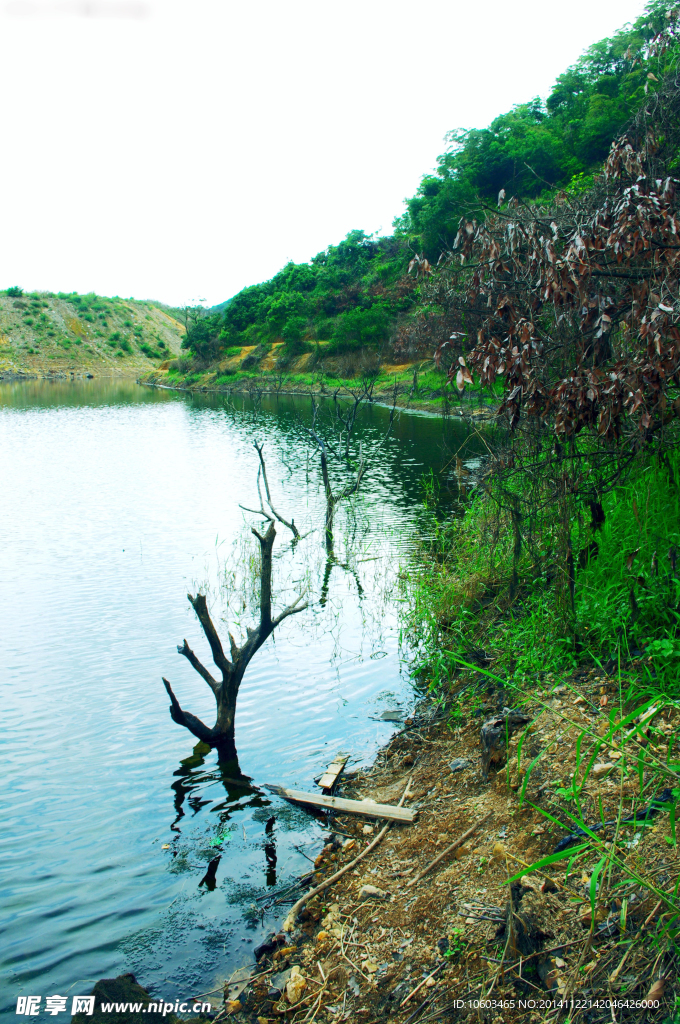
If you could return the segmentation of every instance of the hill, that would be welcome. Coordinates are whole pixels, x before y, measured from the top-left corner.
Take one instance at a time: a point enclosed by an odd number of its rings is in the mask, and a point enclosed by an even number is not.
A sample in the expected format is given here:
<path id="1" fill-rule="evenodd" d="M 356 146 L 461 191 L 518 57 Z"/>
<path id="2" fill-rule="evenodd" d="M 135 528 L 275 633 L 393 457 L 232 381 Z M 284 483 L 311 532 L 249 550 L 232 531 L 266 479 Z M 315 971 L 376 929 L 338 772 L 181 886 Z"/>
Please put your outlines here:
<path id="1" fill-rule="evenodd" d="M 481 221 L 505 199 L 536 203 L 558 188 L 577 195 L 591 187 L 613 140 L 623 131 L 660 80 L 675 66 L 679 48 L 674 44 L 660 54 L 650 43 L 669 22 L 673 0 L 651 0 L 640 19 L 590 47 L 574 65 L 558 76 L 547 100 L 534 98 L 497 117 L 488 128 L 450 131 L 447 151 L 438 158 L 436 172 L 424 176 L 415 195 L 406 201 L 406 212 L 395 220 L 393 236 L 375 238 L 357 229 L 304 264 L 289 264 L 270 280 L 247 287 L 225 303 L 197 315 L 182 346 L 189 351 L 193 371 L 233 372 L 235 367 L 281 371 L 330 365 L 337 372 L 340 355 L 344 377 L 360 371 L 365 352 L 393 365 L 431 357 L 440 343 L 462 327 L 432 297 L 432 290 L 424 287 L 433 265 L 452 247 L 462 216 Z"/>
<path id="2" fill-rule="evenodd" d="M 17 287 L 0 292 L 0 373 L 24 372 L 35 373 L 61 372 L 74 370 L 108 374 L 147 372 L 162 365 L 178 353 L 185 334 L 184 328 L 162 305 L 149 301 L 104 297 L 93 294 L 34 292 L 25 294 Z"/>

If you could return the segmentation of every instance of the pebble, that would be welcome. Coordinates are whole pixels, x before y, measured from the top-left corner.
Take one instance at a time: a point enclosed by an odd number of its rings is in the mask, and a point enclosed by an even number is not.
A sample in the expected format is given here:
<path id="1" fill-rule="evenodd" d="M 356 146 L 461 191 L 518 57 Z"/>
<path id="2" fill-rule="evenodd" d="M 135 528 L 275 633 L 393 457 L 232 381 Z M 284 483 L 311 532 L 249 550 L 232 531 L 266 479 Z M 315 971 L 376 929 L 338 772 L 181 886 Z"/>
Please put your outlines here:
<path id="1" fill-rule="evenodd" d="M 366 884 L 361 887 L 359 894 L 359 898 L 375 898 L 382 899 L 386 898 L 391 894 L 377 887 Z"/>

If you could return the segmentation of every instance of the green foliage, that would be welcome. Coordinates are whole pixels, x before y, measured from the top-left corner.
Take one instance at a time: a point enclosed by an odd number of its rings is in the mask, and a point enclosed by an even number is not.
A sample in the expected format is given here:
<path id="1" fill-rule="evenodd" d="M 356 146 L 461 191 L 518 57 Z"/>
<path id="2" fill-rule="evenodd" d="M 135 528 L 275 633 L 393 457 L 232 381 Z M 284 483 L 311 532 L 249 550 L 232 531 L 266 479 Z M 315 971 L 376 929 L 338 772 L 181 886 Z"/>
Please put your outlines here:
<path id="1" fill-rule="evenodd" d="M 484 217 L 484 203 L 495 206 L 501 189 L 505 189 L 507 200 L 513 195 L 531 200 L 553 186 L 567 186 L 578 176 L 588 175 L 602 163 L 610 146 L 645 98 L 644 89 L 651 64 L 639 59 L 642 48 L 665 23 L 665 13 L 676 6 L 674 0 L 654 0 L 634 23 L 590 47 L 574 65 L 558 77 L 545 104 L 538 97 L 495 118 L 487 129 L 454 130 L 446 136 L 451 148 L 438 158 L 437 173 L 424 176 L 415 196 L 407 201 L 407 212 L 394 223 L 398 234 L 416 236 L 415 242 L 432 261 L 453 242 L 461 215 L 477 210 L 477 216 Z M 668 51 L 663 58 L 654 60 L 654 72 L 659 78 L 677 57 L 676 51 Z"/>
<path id="2" fill-rule="evenodd" d="M 417 284 L 406 273 L 411 254 L 404 239 L 371 237 L 356 229 L 336 246 L 330 246 L 307 264 L 290 263 L 271 280 L 246 288 L 202 320 L 200 333 L 188 332 L 184 345 L 198 354 L 209 338 L 211 351 L 227 354 L 236 347 L 280 339 L 286 342 L 286 353 L 304 351 L 303 338 L 331 340 L 331 351 L 345 351 L 360 347 L 379 347 L 388 336 L 395 318 L 414 304 Z"/>
<path id="3" fill-rule="evenodd" d="M 283 339 L 289 352 L 306 338 L 330 342 L 327 351 L 335 353 L 383 346 L 402 317 L 416 306 L 420 292 L 416 280 L 406 272 L 415 248 L 435 260 L 453 241 L 462 213 L 484 216 L 484 206 L 496 204 L 500 189 L 531 201 L 555 185 L 575 193 L 586 189 L 613 141 L 643 100 L 651 63 L 640 57 L 645 45 L 665 23 L 665 14 L 673 5 L 672 0 L 652 0 L 642 18 L 589 48 L 575 65 L 559 76 L 546 102 L 536 98 L 496 117 L 486 129 L 455 130 L 448 134 L 449 149 L 438 159 L 437 171 L 424 177 L 415 196 L 408 200 L 406 213 L 395 221 L 395 236 L 378 238 L 354 229 L 337 245 L 332 245 L 303 264 L 289 263 L 269 281 L 248 287 L 200 318 L 188 332 L 183 346 L 204 362 L 213 360 L 235 347 Z M 677 55 L 669 50 L 653 64 L 659 78 Z"/>
<path id="4" fill-rule="evenodd" d="M 577 563 L 573 604 L 564 601 L 564 570 L 555 549 L 562 525 L 559 510 L 553 503 L 546 506 L 539 523 L 523 522 L 523 531 L 534 530 L 532 545 L 525 548 L 517 570 L 517 582 L 513 585 L 513 537 L 509 515 L 497 513 L 494 498 L 482 495 L 472 499 L 463 513 L 441 524 L 429 510 L 419 568 L 410 575 L 412 637 L 421 650 L 421 667 L 435 687 L 444 686 L 465 660 L 465 652 L 481 648 L 494 655 L 495 663 L 517 681 L 535 679 L 539 674 L 569 672 L 580 659 L 617 663 L 643 657 L 648 678 L 663 692 L 680 694 L 680 491 L 680 453 L 672 453 L 659 462 L 656 456 L 644 459 L 627 481 L 602 498 L 605 521 L 593 534 L 589 514 L 575 505 L 570 516 L 570 538 Z M 426 502 L 433 489 L 426 484 Z M 594 539 L 598 549 L 588 555 Z"/>
<path id="5" fill-rule="evenodd" d="M 367 308 L 355 308 L 344 313 L 336 322 L 336 328 L 329 347 L 329 351 L 346 351 L 363 347 L 378 347 L 388 338 L 390 322 L 388 311 L 383 305 L 378 303 Z"/>
<path id="6" fill-rule="evenodd" d="M 8 297 L 17 298 L 23 296 L 23 290 L 18 286 L 11 286 L 6 290 L 6 294 Z"/>
<path id="7" fill-rule="evenodd" d="M 189 349 L 205 362 L 210 362 L 216 358 L 220 350 L 220 337 L 214 317 L 207 317 L 197 321 L 187 332 L 181 344 L 181 349 Z"/>

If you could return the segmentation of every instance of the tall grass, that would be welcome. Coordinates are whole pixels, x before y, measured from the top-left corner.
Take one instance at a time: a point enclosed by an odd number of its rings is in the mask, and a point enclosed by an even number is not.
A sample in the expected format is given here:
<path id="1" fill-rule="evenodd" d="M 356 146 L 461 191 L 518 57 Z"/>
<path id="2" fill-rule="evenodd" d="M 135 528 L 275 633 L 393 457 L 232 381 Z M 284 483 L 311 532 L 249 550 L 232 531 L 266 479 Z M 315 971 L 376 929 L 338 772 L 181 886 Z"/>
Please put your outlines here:
<path id="1" fill-rule="evenodd" d="M 407 575 L 410 604 L 410 632 L 421 653 L 421 668 L 437 686 L 450 679 L 459 658 L 478 651 L 518 682 L 548 672 L 565 672 L 584 659 L 614 667 L 642 657 L 651 685 L 667 693 L 680 692 L 680 455 L 672 454 L 659 461 L 655 456 L 642 463 L 622 486 L 603 497 L 604 522 L 596 532 L 578 507 L 572 508 L 568 528 L 576 564 L 572 602 L 565 598 L 565 569 L 556 552 L 561 510 L 547 506 L 533 527 L 532 545 L 525 544 L 519 563 L 514 559 L 515 537 L 510 515 L 485 494 L 474 496 L 462 513 L 443 523 L 431 514 L 421 547 Z"/>

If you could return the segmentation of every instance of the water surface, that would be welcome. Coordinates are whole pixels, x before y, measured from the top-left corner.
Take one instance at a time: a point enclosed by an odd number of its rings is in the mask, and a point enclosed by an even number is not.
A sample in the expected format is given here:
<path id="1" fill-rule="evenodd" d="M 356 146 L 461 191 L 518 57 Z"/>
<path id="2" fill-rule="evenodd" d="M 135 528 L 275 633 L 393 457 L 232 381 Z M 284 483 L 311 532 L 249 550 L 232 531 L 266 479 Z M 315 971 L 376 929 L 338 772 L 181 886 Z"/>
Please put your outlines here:
<path id="1" fill-rule="evenodd" d="M 318 849 L 325 825 L 263 790 L 267 781 L 306 788 L 340 749 L 365 764 L 395 728 L 379 718 L 386 709 L 408 711 L 414 700 L 406 650 L 400 644 L 398 571 L 418 528 L 424 471 L 440 471 L 454 450 L 464 439 L 465 427 L 403 413 L 385 441 L 389 411 L 374 406 L 361 412 L 358 434 L 369 468 L 360 493 L 337 514 L 336 564 L 329 575 L 320 527 L 324 502 L 316 457 L 304 440 L 310 406 L 303 400 L 264 398 L 261 403 L 146 389 L 127 381 L 0 384 L 0 538 L 0 674 L 3 710 L 0 869 L 3 1008 L 10 1014 L 21 995 L 69 995 L 88 993 L 96 979 L 130 970 L 159 997 L 185 999 L 207 990 L 251 958 L 253 945 L 284 916 L 284 906 L 262 913 L 258 898 L 304 872 Z M 194 737 L 171 721 L 161 675 L 169 678 L 183 706 L 213 724 L 212 693 L 175 649 L 184 637 L 207 665 L 210 653 L 185 595 L 203 587 L 222 634 L 251 622 L 255 542 L 248 531 L 259 519 L 238 506 L 257 506 L 255 438 L 264 443 L 274 500 L 283 514 L 316 531 L 291 553 L 288 535 L 279 528 L 274 571 L 278 607 L 306 591 L 310 609 L 284 623 L 253 660 L 242 685 L 237 714 L 237 742 L 241 767 L 257 787 L 256 793 L 224 782 L 213 754 L 193 755 Z M 216 850 L 223 852 L 214 892 L 198 885 Z"/>

